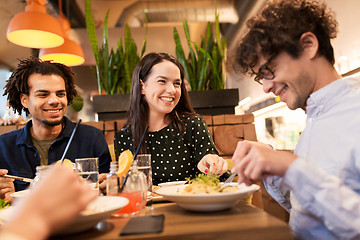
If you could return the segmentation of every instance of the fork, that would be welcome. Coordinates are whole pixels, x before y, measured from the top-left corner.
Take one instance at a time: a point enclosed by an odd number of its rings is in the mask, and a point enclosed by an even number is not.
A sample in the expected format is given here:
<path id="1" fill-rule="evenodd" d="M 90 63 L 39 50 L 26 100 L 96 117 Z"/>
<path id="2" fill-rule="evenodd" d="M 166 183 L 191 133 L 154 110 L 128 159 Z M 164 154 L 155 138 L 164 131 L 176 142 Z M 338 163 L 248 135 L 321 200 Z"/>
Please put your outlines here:
<path id="1" fill-rule="evenodd" d="M 227 187 L 231 186 L 231 183 L 233 179 L 237 176 L 237 172 L 233 173 L 227 180 L 226 179 L 223 185 L 219 188 L 219 192 L 220 192 Z"/>

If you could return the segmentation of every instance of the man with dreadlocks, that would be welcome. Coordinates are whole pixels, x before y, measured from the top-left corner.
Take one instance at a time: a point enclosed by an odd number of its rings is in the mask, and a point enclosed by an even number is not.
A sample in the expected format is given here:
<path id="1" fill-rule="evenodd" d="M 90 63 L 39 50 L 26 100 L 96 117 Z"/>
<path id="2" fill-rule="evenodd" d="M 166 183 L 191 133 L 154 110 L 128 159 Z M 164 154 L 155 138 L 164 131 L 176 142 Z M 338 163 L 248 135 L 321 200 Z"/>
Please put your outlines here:
<path id="1" fill-rule="evenodd" d="M 67 107 L 72 101 L 77 94 L 74 83 L 74 75 L 70 68 L 62 64 L 41 60 L 33 57 L 21 61 L 10 77 L 7 81 L 4 92 L 11 107 L 20 114 L 24 111 L 27 115 L 31 115 L 31 119 L 24 128 L 7 133 L 0 136 L 0 176 L 7 173 L 13 175 L 29 178 L 35 178 L 36 167 L 40 165 L 48 165 L 57 161 L 61 158 L 67 144 L 74 128 L 76 125 L 64 116 Z M 107 144 L 100 130 L 90 126 L 80 124 L 65 158 L 75 162 L 75 158 L 95 157 L 99 157 L 99 172 L 102 173 L 108 172 L 111 159 Z M 27 183 L 7 178 L 0 177 L 0 198 L 4 200 L 12 200 L 10 194 L 16 191 L 23 190 L 29 185 Z"/>

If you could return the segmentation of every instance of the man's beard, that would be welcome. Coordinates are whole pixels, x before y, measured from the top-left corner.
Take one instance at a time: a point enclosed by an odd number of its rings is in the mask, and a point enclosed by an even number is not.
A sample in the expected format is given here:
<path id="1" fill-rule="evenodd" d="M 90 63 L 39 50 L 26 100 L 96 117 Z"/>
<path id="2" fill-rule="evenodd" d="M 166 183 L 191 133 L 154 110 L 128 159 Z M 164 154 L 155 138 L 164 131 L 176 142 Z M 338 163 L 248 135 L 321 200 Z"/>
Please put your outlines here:
<path id="1" fill-rule="evenodd" d="M 294 110 L 298 108 L 306 108 L 307 99 L 308 99 L 311 93 L 312 93 L 310 88 L 308 87 L 312 85 L 312 83 L 311 79 L 309 75 L 309 74 L 305 72 L 301 72 L 301 73 L 297 79 L 297 88 L 298 92 L 296 96 L 295 95 L 295 100 L 289 105 L 287 104 L 289 108 L 289 109 Z M 301 89 L 301 91 L 298 90 Z"/>
<path id="2" fill-rule="evenodd" d="M 42 123 L 50 127 L 56 126 L 60 125 L 63 121 L 63 119 L 61 119 L 59 120 L 51 121 L 45 120 L 41 121 L 44 122 Z"/>

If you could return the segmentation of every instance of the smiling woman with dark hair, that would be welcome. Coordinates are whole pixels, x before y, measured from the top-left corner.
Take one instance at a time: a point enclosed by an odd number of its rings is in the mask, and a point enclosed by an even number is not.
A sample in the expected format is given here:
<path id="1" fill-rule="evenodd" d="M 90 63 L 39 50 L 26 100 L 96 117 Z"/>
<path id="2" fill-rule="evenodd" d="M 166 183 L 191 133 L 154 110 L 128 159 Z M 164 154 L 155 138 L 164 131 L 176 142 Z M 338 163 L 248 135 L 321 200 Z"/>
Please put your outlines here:
<path id="1" fill-rule="evenodd" d="M 184 78 L 184 69 L 177 59 L 165 53 L 150 53 L 143 57 L 135 69 L 132 76 L 132 89 L 130 97 L 130 103 L 129 116 L 123 129 L 117 132 L 115 136 L 115 150 L 117 154 L 127 149 L 134 150 L 139 145 L 140 139 L 148 125 L 149 130 L 146 135 L 145 142 L 142 146 L 141 153 L 151 153 L 152 162 L 153 184 L 170 181 L 183 180 L 187 177 L 195 177 L 199 170 L 206 173 L 210 171 L 216 174 L 222 174 L 227 171 L 227 162 L 219 156 L 203 119 L 195 113 L 190 104 L 189 97 L 185 87 Z"/>

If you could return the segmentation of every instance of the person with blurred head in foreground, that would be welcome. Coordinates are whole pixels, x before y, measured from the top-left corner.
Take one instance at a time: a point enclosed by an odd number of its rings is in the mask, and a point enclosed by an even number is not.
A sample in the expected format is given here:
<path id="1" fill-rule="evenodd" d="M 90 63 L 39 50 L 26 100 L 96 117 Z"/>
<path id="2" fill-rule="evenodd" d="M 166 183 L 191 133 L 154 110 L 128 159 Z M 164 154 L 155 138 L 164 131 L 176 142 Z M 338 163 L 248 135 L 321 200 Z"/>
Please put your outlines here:
<path id="1" fill-rule="evenodd" d="M 0 229 L 0 239 L 18 239 L 37 240 L 46 239 L 49 235 L 62 229 L 68 225 L 80 212 L 86 208 L 87 204 L 96 198 L 98 193 L 92 190 L 88 182 L 83 180 L 75 173 L 64 165 L 57 165 L 52 167 L 39 184 L 35 185 L 31 190 L 28 195 L 18 201 L 14 201 L 15 208 L 10 220 Z"/>
<path id="2" fill-rule="evenodd" d="M 148 129 L 140 153 L 151 153 L 151 158 L 153 184 L 172 181 L 184 180 L 188 177 L 194 178 L 198 172 L 202 172 L 220 175 L 226 172 L 228 167 L 228 162 L 219 156 L 205 122 L 191 107 L 184 80 L 185 73 L 184 69 L 177 59 L 167 53 L 149 53 L 140 60 L 132 75 L 132 86 L 130 98 L 130 108 L 128 112 L 128 119 L 123 128 L 116 133 L 114 143 L 116 155 L 127 149 L 131 151 L 136 150 L 148 125 Z"/>
<path id="3" fill-rule="evenodd" d="M 240 173 L 238 181 L 248 184 L 263 179 L 268 192 L 290 213 L 290 226 L 295 239 L 360 239 L 360 233 L 360 96 L 360 80 L 352 78 L 342 78 L 334 68 L 334 55 L 331 40 L 337 35 L 337 23 L 332 12 L 324 3 L 304 0 L 269 1 L 260 14 L 250 19 L 247 23 L 249 30 L 240 41 L 236 54 L 235 68 L 241 72 L 255 76 L 255 81 L 261 85 L 265 93 L 274 93 L 291 109 L 303 108 L 307 115 L 306 127 L 301 135 L 294 154 L 287 152 L 274 150 L 266 144 L 245 141 L 239 142 L 232 159 L 234 163 L 232 171 Z"/>
<path id="4" fill-rule="evenodd" d="M 2 177 L 1 175 L 8 174 L 28 178 L 35 178 L 36 166 L 49 165 L 61 159 L 76 124 L 64 116 L 67 108 L 77 94 L 74 75 L 71 69 L 63 64 L 47 61 L 43 61 L 37 58 L 32 57 L 20 61 L 17 68 L 13 71 L 4 88 L 4 92 L 11 107 L 19 114 L 23 112 L 32 117 L 23 128 L 4 134 L 0 135 L 0 199 L 12 201 L 11 192 L 23 190 L 28 187 L 29 183 Z M 65 157 L 74 163 L 76 158 L 95 157 L 99 158 L 99 173 L 108 173 L 111 159 L 108 147 L 102 132 L 98 129 L 89 125 L 80 124 Z"/>

